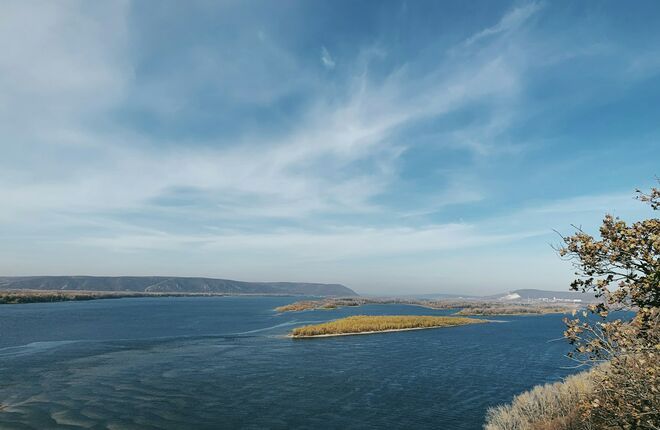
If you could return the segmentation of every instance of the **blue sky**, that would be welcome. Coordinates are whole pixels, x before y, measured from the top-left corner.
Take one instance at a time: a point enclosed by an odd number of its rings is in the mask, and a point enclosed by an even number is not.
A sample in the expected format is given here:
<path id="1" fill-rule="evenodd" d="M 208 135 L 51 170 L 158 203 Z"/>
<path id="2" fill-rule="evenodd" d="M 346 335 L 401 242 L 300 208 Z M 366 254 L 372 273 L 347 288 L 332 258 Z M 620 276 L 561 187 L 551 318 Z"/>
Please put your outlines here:
<path id="1" fill-rule="evenodd" d="M 59 274 L 211 276 L 237 279 L 339 282 L 367 294 L 455 292 L 482 295 L 520 288 L 566 289 L 573 269 L 557 257 L 550 246 L 575 223 L 593 232 L 606 211 L 630 220 L 653 215 L 632 197 L 634 189 L 651 187 L 660 170 L 660 7 L 657 2 L 380 1 L 222 2 L 55 2 L 7 1 L 0 6 L 0 264 L 1 275 Z"/>

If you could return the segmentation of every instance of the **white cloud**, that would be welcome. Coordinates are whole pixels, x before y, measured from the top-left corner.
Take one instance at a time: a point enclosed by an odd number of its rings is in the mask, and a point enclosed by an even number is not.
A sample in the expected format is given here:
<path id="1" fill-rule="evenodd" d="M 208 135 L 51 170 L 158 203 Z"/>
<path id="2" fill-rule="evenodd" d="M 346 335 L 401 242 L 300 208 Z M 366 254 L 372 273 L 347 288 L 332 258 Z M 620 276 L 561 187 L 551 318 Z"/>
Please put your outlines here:
<path id="1" fill-rule="evenodd" d="M 480 41 L 483 39 L 511 31 L 519 27 L 539 11 L 542 7 L 542 3 L 532 2 L 514 8 L 505 14 L 497 24 L 491 27 L 489 27 L 473 35 L 464 42 L 465 47 Z"/>
<path id="2" fill-rule="evenodd" d="M 176 188 L 193 188 L 215 199 L 236 216 L 273 216 L 297 218 L 320 213 L 374 211 L 371 199 L 384 191 L 396 174 L 394 164 L 404 145 L 390 140 L 396 132 L 420 120 L 446 114 L 484 97 L 505 96 L 517 92 L 517 73 L 501 58 L 487 59 L 451 70 L 432 71 L 420 79 L 411 79 L 403 68 L 382 83 L 373 84 L 366 73 L 360 72 L 347 88 L 343 99 L 330 101 L 322 96 L 291 131 L 279 137 L 251 133 L 225 149 L 214 149 L 214 142 L 194 142 L 190 146 L 175 142 L 158 142 L 150 137 L 115 131 L 111 133 L 86 127 L 82 118 L 89 112 L 103 113 L 105 108 L 92 99 L 82 99 L 72 103 L 80 113 L 69 121 L 70 133 L 84 148 L 80 150 L 46 152 L 46 165 L 37 177 L 28 179 L 14 175 L 0 176 L 5 185 L 0 190 L 0 197 L 6 204 L 0 216 L 18 212 L 51 210 L 68 211 L 101 211 L 146 208 L 155 199 Z M 28 155 L 34 168 L 40 169 L 44 154 L 34 151 Z M 127 82 L 123 77 L 125 67 L 107 66 L 108 71 L 120 75 L 114 81 Z M 42 133 L 57 137 L 59 128 L 41 129 Z M 368 170 L 354 168 L 354 163 L 369 162 L 371 166 Z"/>
<path id="3" fill-rule="evenodd" d="M 489 233 L 467 224 L 427 225 L 419 228 L 365 228 L 349 227 L 326 229 L 314 232 L 288 229 L 264 233 L 232 232 L 198 235 L 176 234 L 161 232 L 149 232 L 115 235 L 108 237 L 88 237 L 72 243 L 83 245 L 128 252 L 138 250 L 189 249 L 194 248 L 201 252 L 242 254 L 277 253 L 283 258 L 300 264 L 310 262 L 329 262 L 358 258 L 368 258 L 388 256 L 402 256 L 424 252 L 454 251 L 472 247 L 480 247 L 503 243 L 539 235 L 537 231 L 523 231 L 512 234 Z"/>
<path id="4" fill-rule="evenodd" d="M 322 47 L 321 54 L 321 61 L 324 67 L 328 69 L 334 69 L 335 65 L 336 65 L 335 61 L 329 52 L 326 47 Z"/>

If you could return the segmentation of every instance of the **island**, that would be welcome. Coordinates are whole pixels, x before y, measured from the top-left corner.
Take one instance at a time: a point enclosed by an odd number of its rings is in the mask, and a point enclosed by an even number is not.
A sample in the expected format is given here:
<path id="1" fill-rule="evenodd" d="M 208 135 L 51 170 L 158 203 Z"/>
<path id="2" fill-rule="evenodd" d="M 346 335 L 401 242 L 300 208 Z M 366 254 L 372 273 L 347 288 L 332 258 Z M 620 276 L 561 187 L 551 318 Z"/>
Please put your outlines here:
<path id="1" fill-rule="evenodd" d="M 491 321 L 480 319 L 460 317 L 440 316 L 394 315 L 371 316 L 359 315 L 344 318 L 324 323 L 304 326 L 296 328 L 291 332 L 290 337 L 295 338 L 308 338 L 367 334 L 435 328 L 486 323 Z"/>
<path id="2" fill-rule="evenodd" d="M 506 306 L 494 306 L 487 303 L 482 306 L 464 308 L 454 314 L 456 315 L 467 316 L 505 316 L 510 315 L 514 316 L 527 315 L 540 315 L 553 314 L 570 313 L 579 308 L 574 305 L 556 305 L 552 306 L 544 305 L 528 305 Z"/>
<path id="3" fill-rule="evenodd" d="M 389 304 L 401 304 L 419 306 L 435 309 L 450 309 L 459 306 L 452 305 L 447 307 L 445 302 L 402 298 L 393 297 L 389 298 L 365 297 L 332 297 L 319 300 L 304 300 L 281 306 L 274 308 L 278 312 L 295 312 L 311 310 L 326 310 L 344 307 L 355 307 L 374 304 L 382 305 Z"/>
<path id="4" fill-rule="evenodd" d="M 304 300 L 274 308 L 278 312 L 295 312 L 317 310 L 329 310 L 344 307 L 357 307 L 367 305 L 406 305 L 417 306 L 437 310 L 445 310 L 458 309 L 456 315 L 465 316 L 512 315 L 542 315 L 554 313 L 569 313 L 582 307 L 585 303 L 535 300 L 528 300 L 524 302 L 514 301 L 502 301 L 491 298 L 453 299 L 432 300 L 426 299 L 399 298 L 347 297 L 345 298 L 327 298 L 319 300 Z"/>
<path id="5" fill-rule="evenodd" d="M 274 308 L 276 312 L 296 312 L 309 310 L 326 309 L 326 310 L 339 308 L 345 306 L 360 306 L 360 302 L 357 302 L 349 304 L 344 304 L 343 301 L 327 300 L 304 300 L 300 301 Z"/>

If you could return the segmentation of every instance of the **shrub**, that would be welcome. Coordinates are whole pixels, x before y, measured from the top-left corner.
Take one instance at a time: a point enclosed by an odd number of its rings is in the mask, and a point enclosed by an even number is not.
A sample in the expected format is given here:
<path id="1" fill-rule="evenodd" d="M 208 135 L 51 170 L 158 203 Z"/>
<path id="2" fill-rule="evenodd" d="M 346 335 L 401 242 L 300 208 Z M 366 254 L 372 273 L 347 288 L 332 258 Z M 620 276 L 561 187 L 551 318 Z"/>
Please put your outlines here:
<path id="1" fill-rule="evenodd" d="M 580 410 L 575 407 L 589 397 L 594 385 L 594 374 L 590 372 L 584 372 L 569 377 L 562 382 L 558 382 L 535 387 L 531 390 L 516 396 L 511 404 L 497 406 L 488 410 L 487 414 L 485 430 L 571 430 L 586 429 L 580 414 Z"/>

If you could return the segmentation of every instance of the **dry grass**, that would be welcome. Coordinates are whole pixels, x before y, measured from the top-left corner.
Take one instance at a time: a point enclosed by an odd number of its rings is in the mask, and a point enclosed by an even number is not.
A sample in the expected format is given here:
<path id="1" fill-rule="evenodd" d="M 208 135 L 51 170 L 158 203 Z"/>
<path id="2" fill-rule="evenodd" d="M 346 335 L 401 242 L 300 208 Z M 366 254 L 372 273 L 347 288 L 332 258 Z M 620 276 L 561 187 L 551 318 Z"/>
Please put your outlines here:
<path id="1" fill-rule="evenodd" d="M 294 303 L 282 306 L 275 308 L 275 311 L 280 312 L 292 312 L 309 310 L 318 309 L 324 305 L 325 301 L 299 301 Z"/>
<path id="2" fill-rule="evenodd" d="M 352 307 L 361 306 L 367 304 L 382 304 L 382 301 L 379 300 L 356 297 L 354 298 L 329 298 L 321 300 L 313 300 L 299 301 L 291 304 L 285 305 L 275 308 L 275 311 L 280 312 L 291 312 L 311 310 L 322 309 L 335 309 L 341 307 Z"/>
<path id="3" fill-rule="evenodd" d="M 580 430 L 588 428 L 581 419 L 578 406 L 582 401 L 590 396 L 594 388 L 594 372 L 584 372 L 566 378 L 564 381 L 535 387 L 531 390 L 516 396 L 511 404 L 503 405 L 489 409 L 484 430 Z"/>
<path id="4" fill-rule="evenodd" d="M 379 332 L 393 330 L 400 330 L 424 328 L 445 327 L 488 322 L 483 320 L 469 318 L 438 316 L 418 316 L 414 315 L 410 316 L 397 315 L 395 316 L 354 316 L 316 325 L 310 325 L 297 328 L 292 331 L 292 337 L 324 336 L 331 335 L 352 334 L 370 332 Z"/>
<path id="5" fill-rule="evenodd" d="M 473 307 L 465 308 L 456 313 L 456 315 L 474 316 L 475 315 L 483 316 L 494 315 L 542 315 L 556 313 L 569 313 L 579 307 L 576 305 L 520 305 L 509 306 L 503 305 L 501 306 L 493 306 Z"/>

